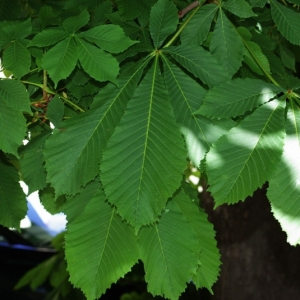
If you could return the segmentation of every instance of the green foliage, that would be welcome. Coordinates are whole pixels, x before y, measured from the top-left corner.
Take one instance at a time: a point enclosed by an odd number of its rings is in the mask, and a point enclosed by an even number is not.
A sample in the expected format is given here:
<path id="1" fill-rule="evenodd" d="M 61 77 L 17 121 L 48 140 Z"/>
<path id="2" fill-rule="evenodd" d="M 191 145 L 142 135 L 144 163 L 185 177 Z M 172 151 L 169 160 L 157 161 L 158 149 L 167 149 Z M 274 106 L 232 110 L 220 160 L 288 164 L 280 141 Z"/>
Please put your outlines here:
<path id="1" fill-rule="evenodd" d="M 268 195 L 274 215 L 278 220 L 292 245 L 300 244 L 299 225 L 299 203 L 300 87 L 299 72 L 300 22 L 299 1 L 231 0 L 204 2 L 178 17 L 178 11 L 189 5 L 190 1 L 153 0 L 149 1 L 117 0 L 76 0 L 13 2 L 15 9 L 10 11 L 10 1 L 5 0 L 0 3 L 0 56 L 4 73 L 13 76 L 0 79 L 0 224 L 17 228 L 26 211 L 26 201 L 18 182 L 23 179 L 28 185 L 30 193 L 37 190 L 46 209 L 53 213 L 63 211 L 68 219 L 64 248 L 66 265 L 60 248 L 60 259 L 53 258 L 33 270 L 19 283 L 18 287 L 28 284 L 34 289 L 48 278 L 58 294 L 65 296 L 70 289 L 67 279 L 89 299 L 97 299 L 115 282 L 126 274 L 139 259 L 143 264 L 149 293 L 177 300 L 190 280 L 198 288 L 211 290 L 219 275 L 220 259 L 213 228 L 185 180 L 186 168 L 192 165 L 204 176 L 217 206 L 224 203 L 233 204 L 244 199 L 265 183 L 269 182 Z M 25 137 L 29 144 L 21 146 Z"/>

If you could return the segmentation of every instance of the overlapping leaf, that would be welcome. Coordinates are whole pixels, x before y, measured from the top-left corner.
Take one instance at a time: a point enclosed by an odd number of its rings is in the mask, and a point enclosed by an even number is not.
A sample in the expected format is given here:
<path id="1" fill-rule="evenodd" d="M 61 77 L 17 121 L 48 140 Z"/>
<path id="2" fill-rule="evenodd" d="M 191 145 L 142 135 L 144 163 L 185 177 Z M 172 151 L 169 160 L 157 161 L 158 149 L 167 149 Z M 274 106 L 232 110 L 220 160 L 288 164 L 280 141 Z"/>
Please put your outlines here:
<path id="1" fill-rule="evenodd" d="M 160 74 L 157 58 L 152 68 L 145 76 L 128 105 L 126 111 L 114 133 L 111 137 L 103 154 L 101 177 L 108 200 L 116 206 L 119 214 L 137 229 L 146 224 L 152 223 L 157 217 L 165 206 L 167 200 L 179 186 L 185 165 L 186 153 L 179 129 L 175 123 L 175 120 L 163 80 Z"/>
<path id="2" fill-rule="evenodd" d="M 187 24 L 181 34 L 181 40 L 182 44 L 187 45 L 201 45 L 206 39 L 210 29 L 212 21 L 214 17 L 217 10 L 218 6 L 214 4 L 209 4 L 203 6 L 197 11 L 193 17 Z"/>
<path id="3" fill-rule="evenodd" d="M 214 142 L 223 134 L 233 126 L 234 122 L 230 121 L 214 121 L 202 116 L 195 116 L 193 114 L 199 107 L 207 91 L 201 87 L 197 82 L 186 74 L 179 68 L 165 57 L 163 55 L 165 72 L 164 75 L 166 84 L 170 97 L 177 123 L 180 124 L 180 128 L 182 133 L 185 138 L 186 145 L 189 157 L 195 166 L 199 166 L 200 162 L 204 157 L 210 146 Z"/>
<path id="4" fill-rule="evenodd" d="M 0 221 L 1 225 L 8 227 L 12 227 L 20 230 L 20 221 L 25 217 L 27 210 L 26 198 L 20 186 L 19 181 L 19 177 L 17 171 L 13 167 L 5 165 L 0 161 L 0 203 L 1 207 L 0 214 Z"/>
<path id="5" fill-rule="evenodd" d="M 271 5 L 271 9 L 272 17 L 278 29 L 284 37 L 288 40 L 293 44 L 300 45 L 300 21 L 299 23 L 300 13 L 298 12 L 292 11 L 292 10 L 279 3 L 279 2 L 275 0 L 270 1 Z"/>
<path id="6" fill-rule="evenodd" d="M 169 47 L 165 49 L 165 53 L 169 54 L 176 60 L 185 68 L 192 73 L 210 87 L 211 87 L 220 83 L 227 80 L 229 76 L 223 68 L 212 55 L 201 47 L 197 46 L 179 46 L 177 47 Z"/>
<path id="7" fill-rule="evenodd" d="M 145 272 L 145 279 L 148 284 L 148 291 L 155 295 L 159 295 L 171 299 L 179 299 L 180 294 L 184 291 L 186 284 L 196 273 L 199 262 L 199 242 L 198 237 L 194 229 L 175 201 L 170 201 L 158 224 L 151 226 L 144 227 L 140 230 L 138 242 L 141 258 L 144 264 Z"/>
<path id="8" fill-rule="evenodd" d="M 80 187 L 95 178 L 99 171 L 99 164 L 101 157 L 101 152 L 105 146 L 108 139 L 110 137 L 124 112 L 125 106 L 132 95 L 142 73 L 143 69 L 149 61 L 147 59 L 142 61 L 132 68 L 120 78 L 119 82 L 120 88 L 114 86 L 105 97 L 104 105 L 95 109 L 62 122 L 59 129 L 55 129 L 53 135 L 47 140 L 45 152 L 46 167 L 48 174 L 48 179 L 55 188 L 57 195 L 65 194 L 74 194 L 80 191 Z"/>
<path id="9" fill-rule="evenodd" d="M 64 30 L 68 33 L 71 34 L 75 33 L 76 31 L 84 26 L 89 22 L 89 17 L 90 19 L 89 12 L 88 14 L 87 10 L 83 10 L 78 16 L 73 16 L 68 18 L 64 20 L 63 25 Z"/>
<path id="10" fill-rule="evenodd" d="M 215 238 L 215 232 L 211 223 L 207 221 L 207 216 L 203 210 L 199 208 L 198 202 L 190 199 L 182 190 L 174 199 L 175 203 L 177 204 L 184 216 L 185 216 L 195 232 L 196 232 L 198 237 L 200 248 L 200 265 L 197 270 L 196 274 L 193 275 L 193 281 L 197 288 L 201 288 L 205 287 L 212 292 L 212 286 L 216 281 L 219 274 L 221 261 L 220 260 L 220 255 Z"/>
<path id="11" fill-rule="evenodd" d="M 240 17 L 240 18 L 244 18 L 253 17 L 257 15 L 252 11 L 252 10 L 251 6 L 244 0 L 234 1 L 236 0 L 226 0 L 228 1 L 224 2 L 223 7 L 230 11 L 232 13 Z"/>
<path id="12" fill-rule="evenodd" d="M 86 206 L 84 212 L 77 218 L 67 226 L 67 232 L 65 236 L 65 250 L 68 267 L 70 274 L 70 280 L 74 285 L 82 290 L 88 299 L 97 299 L 114 283 L 121 277 L 125 275 L 138 260 L 138 250 L 136 240 L 133 229 L 116 214 L 115 209 L 112 209 L 105 201 L 105 196 L 101 188 Z"/>
<path id="13" fill-rule="evenodd" d="M 285 102 L 274 100 L 259 107 L 250 115 L 218 140 L 211 148 L 206 157 L 206 168 L 211 192 L 215 200 L 217 205 L 224 203 L 232 204 L 244 199 L 250 195 L 266 181 L 270 178 L 282 153 L 284 133 L 284 106 Z"/>
<path id="14" fill-rule="evenodd" d="M 131 20 L 137 17 L 141 14 L 143 6 L 143 1 L 129 0 L 116 0 L 116 3 L 118 7 L 120 14 L 125 21 L 127 20 Z"/>
<path id="15" fill-rule="evenodd" d="M 194 113 L 203 115 L 212 118 L 229 118 L 239 116 L 268 101 L 281 91 L 282 89 L 274 85 L 258 79 L 252 79 L 248 78 L 242 79 L 238 78 L 221 84 L 218 86 L 212 88 L 204 97 L 202 106 Z"/>
<path id="16" fill-rule="evenodd" d="M 167 0 L 158 0 L 156 4 L 151 9 L 149 25 L 150 32 L 155 48 L 159 48 L 162 44 L 166 38 L 168 36 L 175 31 L 178 23 L 178 18 L 177 9 L 175 5 L 171 1 Z"/>
<path id="17" fill-rule="evenodd" d="M 242 41 L 236 30 L 226 16 L 222 10 L 220 10 L 214 31 L 212 37 L 210 45 L 210 50 L 213 55 L 217 58 L 219 62 L 227 72 L 230 76 L 234 75 L 240 67 L 242 62 L 244 51 L 244 46 Z"/>
<path id="18" fill-rule="evenodd" d="M 68 35 L 65 31 L 58 29 L 46 29 L 36 34 L 29 44 L 28 46 L 34 46 L 43 47 L 52 45 L 60 41 L 68 36 Z"/>
<path id="19" fill-rule="evenodd" d="M 300 109 L 292 101 L 288 110 L 286 124 L 286 134 L 283 154 L 278 164 L 275 174 L 270 178 L 268 191 L 267 195 L 271 203 L 271 208 L 275 217 L 279 222 L 282 228 L 287 234 L 287 241 L 292 245 L 300 244 L 300 183 L 300 159 L 299 155 L 300 151 Z"/>

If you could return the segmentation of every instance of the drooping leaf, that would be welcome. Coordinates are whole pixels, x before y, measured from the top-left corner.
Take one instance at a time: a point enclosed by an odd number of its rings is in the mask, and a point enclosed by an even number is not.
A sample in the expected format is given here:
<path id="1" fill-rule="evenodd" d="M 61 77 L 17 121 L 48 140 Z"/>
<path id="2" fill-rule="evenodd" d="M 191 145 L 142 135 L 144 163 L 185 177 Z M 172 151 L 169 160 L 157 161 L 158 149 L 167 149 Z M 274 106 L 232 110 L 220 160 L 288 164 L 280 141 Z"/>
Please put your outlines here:
<path id="1" fill-rule="evenodd" d="M 146 275 L 145 279 L 148 284 L 148 291 L 155 295 L 163 296 L 169 299 L 179 299 L 180 294 L 184 291 L 186 284 L 193 276 L 196 272 L 199 262 L 199 251 L 200 246 L 197 234 L 192 226 L 180 209 L 176 201 L 169 202 L 164 213 L 159 221 L 151 226 L 142 227 L 139 234 L 138 245 L 139 245 L 141 260 L 143 261 Z"/>
<path id="2" fill-rule="evenodd" d="M 90 76 L 99 81 L 106 81 L 108 80 L 112 82 L 117 83 L 116 78 L 119 72 L 119 65 L 117 61 L 111 54 L 106 52 L 99 48 L 81 39 L 77 39 L 79 59 L 81 64 L 84 69 Z"/>
<path id="3" fill-rule="evenodd" d="M 157 58 L 152 68 L 145 76 L 128 105 L 124 115 L 114 133 L 111 137 L 103 154 L 101 179 L 109 202 L 115 205 L 119 214 L 138 230 L 141 226 L 154 222 L 165 206 L 167 200 L 180 185 L 182 174 L 186 164 L 185 162 L 186 154 L 179 129 L 175 123 L 175 120 L 163 80 L 160 74 Z"/>
<path id="4" fill-rule="evenodd" d="M 125 275 L 137 261 L 139 254 L 133 229 L 117 215 L 115 209 L 112 209 L 105 201 L 105 196 L 102 190 L 99 190 L 86 206 L 84 212 L 72 222 L 68 224 L 65 236 L 65 248 L 66 258 L 70 275 L 70 280 L 74 285 L 82 290 L 88 299 L 94 299 L 98 298 L 114 283 L 121 277 Z"/>
<path id="5" fill-rule="evenodd" d="M 245 78 L 245 79 L 238 78 L 221 84 L 210 89 L 203 99 L 203 103 L 200 108 L 194 113 L 199 114 L 212 118 L 229 118 L 239 116 L 268 101 L 278 93 L 282 91 L 282 88 L 277 87 L 274 85 L 258 79 Z"/>
<path id="6" fill-rule="evenodd" d="M 44 149 L 46 139 L 50 136 L 51 132 L 46 132 L 37 136 L 30 140 L 30 141 L 26 146 L 22 153 L 20 161 L 20 166 L 23 179 L 28 186 L 28 193 L 30 194 L 37 190 L 43 189 L 46 185 L 46 173 L 44 163 L 43 151 Z"/>
<path id="7" fill-rule="evenodd" d="M 227 72 L 231 76 L 235 74 L 240 67 L 242 62 L 244 51 L 244 46 L 242 41 L 239 35 L 236 30 L 226 16 L 222 10 L 220 10 L 214 31 L 212 37 L 210 45 L 210 50 L 213 55 L 217 58 L 219 62 Z"/>
<path id="8" fill-rule="evenodd" d="M 48 180 L 55 188 L 57 195 L 66 194 L 73 195 L 80 191 L 80 188 L 90 181 L 94 179 L 99 172 L 99 163 L 101 159 L 101 152 L 106 145 L 107 140 L 110 137 L 124 112 L 127 103 L 132 95 L 144 68 L 147 64 L 149 60 L 146 59 L 135 65 L 126 73 L 120 76 L 119 81 L 120 89 L 115 86 L 105 95 L 106 89 L 100 90 L 101 96 L 103 95 L 105 105 L 96 108 L 86 113 L 78 115 L 64 121 L 60 124 L 59 129 L 55 129 L 53 135 L 48 139 L 44 153 L 45 157 Z"/>
<path id="9" fill-rule="evenodd" d="M 206 39 L 210 29 L 212 21 L 216 13 L 218 6 L 214 4 L 209 4 L 203 6 L 197 11 L 193 17 L 187 24 L 181 34 L 181 40 L 182 44 L 187 45 L 201 45 Z"/>
<path id="10" fill-rule="evenodd" d="M 284 101 L 273 100 L 257 108 L 251 115 L 247 117 L 236 126 L 218 140 L 211 148 L 206 157 L 206 169 L 211 192 L 217 205 L 224 203 L 232 204 L 244 199 L 250 195 L 266 181 L 270 178 L 282 153 L 284 133 Z"/>
<path id="11" fill-rule="evenodd" d="M 1 207 L 0 214 L 0 224 L 7 227 L 12 227 L 20 230 L 20 221 L 25 217 L 27 210 L 26 199 L 24 194 L 19 183 L 19 178 L 17 170 L 10 166 L 3 164 L 0 160 L 0 203 Z"/>
<path id="12" fill-rule="evenodd" d="M 111 24 L 101 25 L 93 28 L 87 31 L 81 33 L 80 36 L 95 44 L 99 47 L 111 53 L 117 53 L 121 52 L 125 50 L 129 47 L 137 42 L 130 39 L 124 34 L 124 32 L 120 26 Z"/>
<path id="13" fill-rule="evenodd" d="M 300 21 L 299 23 L 300 13 L 298 12 L 292 11 L 292 10 L 279 3 L 279 2 L 274 0 L 270 0 L 272 17 L 278 29 L 283 36 L 289 41 L 293 44 L 298 45 L 300 45 Z"/>
<path id="14" fill-rule="evenodd" d="M 57 29 L 46 29 L 36 34 L 29 44 L 27 45 L 29 46 L 33 46 L 44 47 L 49 46 L 55 44 L 60 41 L 66 38 L 67 38 L 68 35 L 65 31 Z"/>
<path id="15" fill-rule="evenodd" d="M 71 34 L 75 33 L 78 30 L 84 26 L 89 22 L 89 18 L 90 18 L 89 14 L 87 10 L 83 10 L 78 16 L 73 16 L 68 18 L 64 20 L 63 25 L 64 30 L 68 33 Z"/>
<path id="16" fill-rule="evenodd" d="M 178 14 L 177 9 L 173 2 L 166 0 L 158 0 L 156 4 L 152 8 L 150 13 L 150 17 L 149 26 L 150 32 L 155 48 L 159 48 L 167 37 L 175 31 L 178 23 Z"/>
<path id="17" fill-rule="evenodd" d="M 56 95 L 55 97 L 50 100 L 50 102 L 47 107 L 47 111 L 46 116 L 55 127 L 58 127 L 63 118 L 64 114 L 64 109 L 65 111 L 64 105 L 61 99 Z"/>
<path id="18" fill-rule="evenodd" d="M 164 50 L 165 53 L 169 54 L 185 68 L 201 80 L 210 87 L 211 87 L 229 79 L 227 73 L 212 55 L 201 47 L 197 46 L 186 46 L 169 47 Z"/>
<path id="19" fill-rule="evenodd" d="M 228 0 L 221 6 L 223 7 L 232 13 L 240 17 L 241 18 L 247 18 L 257 16 L 252 10 L 251 6 L 249 5 L 247 1 L 243 0 L 236 1 L 234 0 Z"/>
<path id="20" fill-rule="evenodd" d="M 189 157 L 195 166 L 199 166 L 200 162 L 204 157 L 212 142 L 214 142 L 231 127 L 233 126 L 234 122 L 228 121 L 213 121 L 201 116 L 192 115 L 199 108 L 206 93 L 206 90 L 201 87 L 197 82 L 186 74 L 179 68 L 165 57 L 163 56 L 165 74 L 164 75 L 166 84 L 170 97 L 177 123 L 180 125 L 181 132 L 184 136 Z"/>
<path id="21" fill-rule="evenodd" d="M 300 190 L 299 186 L 300 178 L 300 160 L 299 156 L 300 146 L 300 138 L 299 134 L 300 130 L 300 108 L 292 101 L 288 109 L 286 124 L 286 134 L 283 154 L 277 166 L 275 174 L 270 178 L 267 195 L 270 201 L 272 211 L 275 217 L 279 222 L 282 228 L 287 234 L 287 241 L 292 245 L 300 244 L 300 227 L 299 223 L 300 215 Z"/>
<path id="22" fill-rule="evenodd" d="M 75 67 L 78 57 L 78 52 L 77 45 L 74 38 L 71 36 L 63 40 L 50 49 L 50 50 L 46 52 L 42 59 L 42 65 L 45 70 L 49 73 L 49 75 L 54 82 L 56 87 L 59 81 L 68 77 Z"/>
<path id="23" fill-rule="evenodd" d="M 192 279 L 195 284 L 197 288 L 201 288 L 206 287 L 212 294 L 212 286 L 217 280 L 219 274 L 221 261 L 220 260 L 220 255 L 215 238 L 215 232 L 211 223 L 207 220 L 207 216 L 203 209 L 200 208 L 198 201 L 190 199 L 188 195 L 182 191 L 173 199 L 178 206 L 183 214 L 187 219 L 193 229 L 197 234 L 200 246 L 200 265 L 197 270 L 196 274 L 194 274 Z"/>
<path id="24" fill-rule="evenodd" d="M 13 76 L 20 78 L 29 72 L 31 63 L 31 57 L 29 52 L 27 48 L 18 40 L 13 40 L 5 50 L 3 54 L 3 64 L 4 68 L 10 71 L 15 75 Z"/>

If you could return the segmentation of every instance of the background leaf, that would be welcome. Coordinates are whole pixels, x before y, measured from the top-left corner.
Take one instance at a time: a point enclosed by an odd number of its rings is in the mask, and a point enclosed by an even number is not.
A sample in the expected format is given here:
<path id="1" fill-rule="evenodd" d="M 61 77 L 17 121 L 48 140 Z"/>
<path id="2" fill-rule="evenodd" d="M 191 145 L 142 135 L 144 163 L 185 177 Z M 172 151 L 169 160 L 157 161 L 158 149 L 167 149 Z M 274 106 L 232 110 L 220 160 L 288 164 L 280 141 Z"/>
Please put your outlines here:
<path id="1" fill-rule="evenodd" d="M 86 11 L 88 10 L 84 10 L 77 16 L 70 17 L 64 20 L 63 25 L 64 30 L 68 33 L 71 34 L 75 33 L 78 30 L 84 26 L 89 22 L 89 17 L 90 19 L 89 13 Z"/>
<path id="2" fill-rule="evenodd" d="M 62 101 L 63 100 L 60 100 L 59 96 L 56 95 L 55 97 L 50 100 L 50 102 L 47 107 L 47 111 L 46 115 L 48 119 L 49 117 L 50 122 L 56 127 L 58 127 L 62 120 L 64 115 L 64 105 Z"/>
<path id="3" fill-rule="evenodd" d="M 178 23 L 178 18 L 177 9 L 175 5 L 171 1 L 167 0 L 158 0 L 156 4 L 151 9 L 149 25 L 150 32 L 155 48 L 159 48 L 167 37 L 175 31 Z"/>
<path id="4" fill-rule="evenodd" d="M 247 18 L 257 16 L 252 10 L 251 6 L 244 0 L 234 1 L 236 0 L 227 0 L 222 6 L 229 11 L 234 14 L 240 17 L 241 18 Z"/>

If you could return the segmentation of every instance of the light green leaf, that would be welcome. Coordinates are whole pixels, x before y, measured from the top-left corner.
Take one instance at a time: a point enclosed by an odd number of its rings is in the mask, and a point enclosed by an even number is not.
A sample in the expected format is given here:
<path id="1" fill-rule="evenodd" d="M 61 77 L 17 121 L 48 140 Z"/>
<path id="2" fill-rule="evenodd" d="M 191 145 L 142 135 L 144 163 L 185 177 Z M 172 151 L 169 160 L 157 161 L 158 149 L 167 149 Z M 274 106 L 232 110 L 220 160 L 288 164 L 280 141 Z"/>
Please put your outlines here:
<path id="1" fill-rule="evenodd" d="M 29 188 L 28 192 L 29 194 L 37 190 L 43 189 L 46 185 L 46 173 L 44 163 L 43 151 L 45 146 L 46 139 L 50 136 L 51 132 L 47 131 L 39 135 L 30 140 L 30 142 L 26 145 L 21 157 L 20 162 L 20 167 L 23 179 Z"/>
<path id="2" fill-rule="evenodd" d="M 221 262 L 220 259 L 220 255 L 215 238 L 215 232 L 211 223 L 207 220 L 207 216 L 203 209 L 200 208 L 198 201 L 190 199 L 188 195 L 181 191 L 174 199 L 175 203 L 177 204 L 181 211 L 184 216 L 185 216 L 195 232 L 196 232 L 198 237 L 200 248 L 200 265 L 197 270 L 196 274 L 194 274 L 192 279 L 197 288 L 201 288 L 206 287 L 212 294 L 212 286 L 217 280 L 219 274 Z"/>
<path id="3" fill-rule="evenodd" d="M 242 62 L 244 51 L 244 46 L 242 41 L 239 35 L 236 30 L 226 16 L 222 10 L 219 13 L 216 25 L 212 35 L 212 39 L 209 47 L 212 54 L 217 58 L 219 62 L 231 77 L 235 74 L 240 67 Z"/>
<path id="4" fill-rule="evenodd" d="M 195 166 L 199 166 L 200 162 L 204 157 L 212 142 L 214 142 L 223 134 L 233 126 L 234 122 L 228 121 L 213 121 L 201 116 L 192 115 L 200 106 L 206 92 L 195 80 L 185 74 L 182 70 L 172 63 L 163 55 L 164 67 L 165 72 L 164 75 L 167 88 L 170 96 L 171 102 L 176 120 L 180 127 L 181 132 L 184 136 L 189 157 Z"/>
<path id="5" fill-rule="evenodd" d="M 150 13 L 150 17 L 149 26 L 150 32 L 155 48 L 159 48 L 167 37 L 175 31 L 178 23 L 178 12 L 176 7 L 172 1 L 166 0 L 158 0 L 156 4 L 152 8 Z"/>
<path id="6" fill-rule="evenodd" d="M 258 79 L 245 78 L 245 79 L 238 78 L 221 84 L 210 89 L 203 99 L 203 103 L 199 110 L 194 113 L 199 114 L 212 118 L 229 118 L 239 116 L 268 101 L 278 93 L 282 91 L 282 88 L 279 88 L 274 85 Z"/>
<path id="7" fill-rule="evenodd" d="M 0 204 L 1 208 L 0 213 L 0 224 L 7 227 L 12 227 L 20 230 L 20 221 L 25 217 L 27 210 L 27 206 L 26 199 L 25 195 L 22 190 L 19 183 L 19 178 L 17 170 L 0 162 Z"/>
<path id="8" fill-rule="evenodd" d="M 220 83 L 227 80 L 229 76 L 226 72 L 213 56 L 209 52 L 198 46 L 189 46 L 185 45 L 187 46 L 169 47 L 164 50 L 165 53 L 169 54 L 185 68 L 201 80 L 210 87 L 211 87 Z"/>
<path id="9" fill-rule="evenodd" d="M 0 147 L 4 152 L 11 153 L 18 157 L 17 149 L 21 145 L 25 135 L 26 131 L 26 121 L 21 111 L 15 110 L 8 106 L 0 95 Z"/>
<path id="10" fill-rule="evenodd" d="M 68 34 L 64 31 L 57 29 L 46 29 L 36 34 L 32 40 L 28 45 L 28 47 L 33 46 L 44 47 L 49 46 L 55 44 L 68 36 Z"/>
<path id="11" fill-rule="evenodd" d="M 30 106 L 30 102 L 28 93 L 25 88 L 23 84 L 18 81 L 14 80 L 6 79 L 2 79 L 4 80 L 0 80 L 0 99 L 5 102 L 6 105 L 11 108 L 17 110 L 27 112 L 31 112 Z"/>
<path id="12" fill-rule="evenodd" d="M 193 17 L 187 24 L 181 34 L 181 40 L 182 44 L 187 45 L 201 45 L 206 39 L 210 29 L 212 21 L 216 13 L 218 6 L 214 4 L 209 4 L 203 6 L 197 11 Z"/>
<path id="13" fill-rule="evenodd" d="M 60 42 L 53 47 L 48 51 L 45 54 L 42 59 L 42 63 L 43 67 L 49 74 L 51 78 L 54 82 L 56 87 L 60 80 L 68 77 L 75 67 L 77 62 L 78 56 L 78 52 L 76 43 L 73 37 L 69 35 L 69 37 Z"/>
<path id="14" fill-rule="evenodd" d="M 132 45 L 138 42 L 130 39 L 125 35 L 123 30 L 120 26 L 111 24 L 101 25 L 93 28 L 87 31 L 81 33 L 80 36 L 95 44 L 99 47 L 111 53 L 117 53 L 122 52 Z"/>
<path id="15" fill-rule="evenodd" d="M 119 12 L 122 17 L 122 18 L 124 21 L 128 20 L 132 20 L 140 16 L 143 11 L 143 5 L 142 1 L 130 0 L 117 0 L 115 1 L 118 7 Z"/>
<path id="16" fill-rule="evenodd" d="M 101 49 L 81 39 L 77 39 L 79 59 L 81 64 L 84 69 L 90 76 L 99 81 L 106 81 L 108 80 L 117 84 L 116 78 L 119 72 L 119 65 L 116 59 L 109 53 L 107 53 Z"/>
<path id="17" fill-rule="evenodd" d="M 260 75 L 264 75 L 263 71 L 261 70 L 265 70 L 265 72 L 270 74 L 270 66 L 267 58 L 262 51 L 259 45 L 254 42 L 250 41 L 245 41 L 245 45 L 246 47 L 244 55 L 244 59 L 245 63 L 249 66 L 251 70 Z"/>
<path id="18" fill-rule="evenodd" d="M 287 241 L 292 245 L 300 244 L 300 225 L 299 221 L 300 217 L 300 190 L 299 186 L 300 178 L 300 158 L 299 154 L 300 150 L 300 111 L 298 106 L 294 102 L 290 102 L 290 106 L 288 109 L 286 124 L 286 135 L 284 143 L 284 150 L 281 158 L 277 166 L 276 173 L 270 178 L 267 195 L 270 201 L 272 211 L 275 217 L 279 222 L 282 228 L 287 234 Z"/>
<path id="19" fill-rule="evenodd" d="M 199 262 L 199 255 L 200 245 L 196 232 L 178 206 L 178 201 L 170 201 L 158 224 L 156 223 L 151 226 L 142 227 L 138 237 L 138 243 L 140 250 L 141 261 L 143 261 L 146 275 L 145 279 L 148 284 L 148 291 L 155 295 L 163 296 L 169 299 L 179 299 L 180 294 L 185 290 L 186 284 L 193 276 L 196 272 Z"/>
<path id="20" fill-rule="evenodd" d="M 84 26 L 89 22 L 89 18 L 90 18 L 89 14 L 87 10 L 84 10 L 77 16 L 70 17 L 64 20 L 63 25 L 64 30 L 68 33 L 71 34 L 75 33 L 78 30 Z"/>
<path id="21" fill-rule="evenodd" d="M 125 275 L 137 261 L 139 257 L 136 240 L 133 229 L 116 214 L 115 209 L 112 209 L 105 201 L 105 196 L 102 190 L 99 191 L 86 206 L 84 212 L 72 222 L 68 224 L 65 236 L 65 250 L 70 280 L 74 285 L 82 290 L 88 299 L 94 299 L 98 298 L 114 283 L 121 277 Z"/>
<path id="22" fill-rule="evenodd" d="M 62 120 L 64 115 L 64 111 L 65 109 L 64 105 L 62 101 L 57 94 L 55 97 L 50 100 L 50 102 L 47 107 L 47 111 L 46 116 L 55 127 L 58 127 Z"/>
<path id="23" fill-rule="evenodd" d="M 118 82 L 121 88 L 114 87 L 108 91 L 105 88 L 100 90 L 99 97 L 103 98 L 105 104 L 86 113 L 75 116 L 62 122 L 59 129 L 55 129 L 52 136 L 48 139 L 44 153 L 48 175 L 47 179 L 55 189 L 57 195 L 66 194 L 73 195 L 80 191 L 80 188 L 90 181 L 94 179 L 99 172 L 99 163 L 101 159 L 102 151 L 124 112 L 127 103 L 132 96 L 144 68 L 147 64 L 149 60 L 144 60 L 129 68 L 127 73 L 121 75 Z"/>
<path id="24" fill-rule="evenodd" d="M 211 148 L 206 157 L 206 169 L 211 192 L 213 196 L 217 206 L 224 203 L 232 204 L 244 199 L 265 183 L 271 176 L 282 153 L 284 133 L 284 123 L 285 101 L 274 100 L 257 108 L 251 115 L 247 117 L 218 140 Z"/>
<path id="25" fill-rule="evenodd" d="M 237 0 L 239 1 L 233 0 L 228 0 L 221 6 L 226 9 L 232 13 L 240 17 L 241 18 L 247 18 L 257 16 L 252 10 L 251 6 L 244 0 Z"/>
<path id="26" fill-rule="evenodd" d="M 15 77 L 21 78 L 23 76 L 29 72 L 31 63 L 31 57 L 30 53 L 26 47 L 18 40 L 13 40 L 5 50 L 3 54 L 3 65 L 5 69 L 11 71 Z"/>
<path id="27" fill-rule="evenodd" d="M 283 36 L 289 41 L 293 44 L 298 45 L 300 45 L 300 23 L 299 21 L 300 17 L 300 13 L 292 10 L 279 3 L 279 2 L 274 0 L 270 0 L 272 17 L 278 29 Z"/>
<path id="28" fill-rule="evenodd" d="M 186 153 L 180 131 L 176 124 L 166 89 L 159 71 L 157 59 L 137 89 L 133 97 L 128 104 L 126 111 L 114 133 L 111 137 L 103 154 L 103 160 L 101 166 L 101 177 L 108 200 L 112 204 L 116 205 L 118 213 L 130 223 L 137 231 L 141 226 L 154 222 L 165 206 L 167 200 L 179 186 L 182 178 L 182 173 L 186 164 Z"/>

